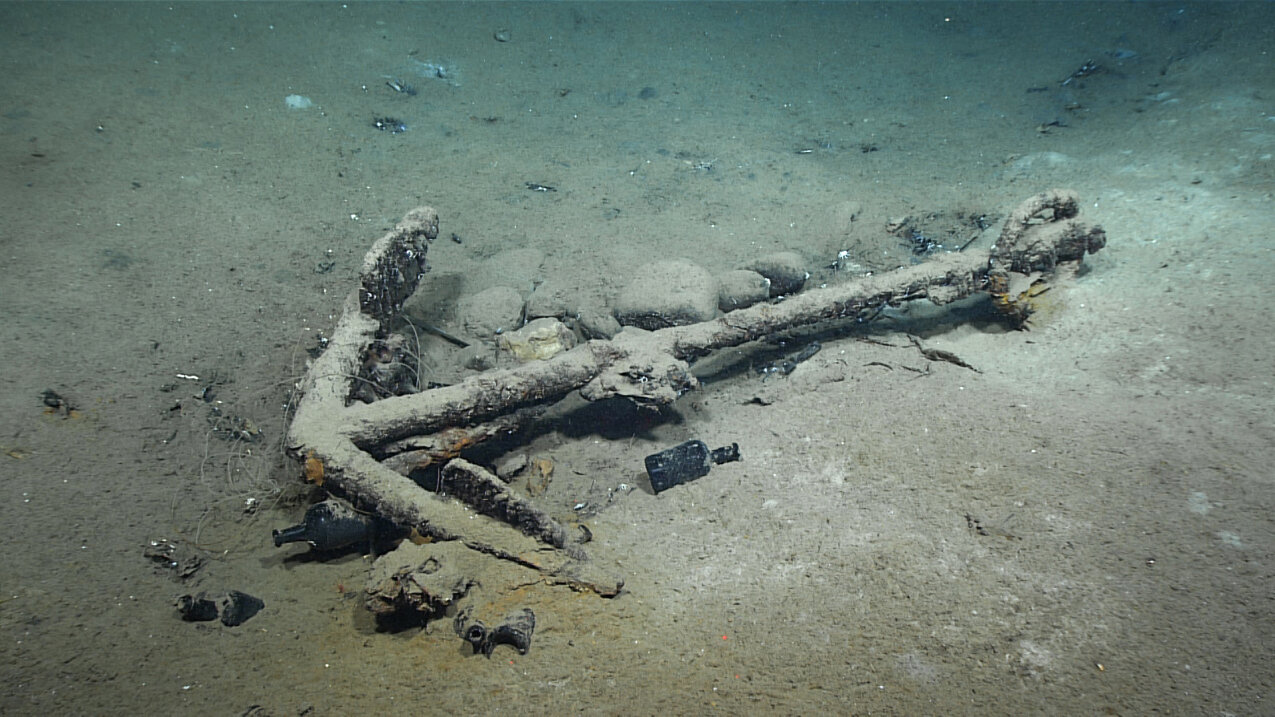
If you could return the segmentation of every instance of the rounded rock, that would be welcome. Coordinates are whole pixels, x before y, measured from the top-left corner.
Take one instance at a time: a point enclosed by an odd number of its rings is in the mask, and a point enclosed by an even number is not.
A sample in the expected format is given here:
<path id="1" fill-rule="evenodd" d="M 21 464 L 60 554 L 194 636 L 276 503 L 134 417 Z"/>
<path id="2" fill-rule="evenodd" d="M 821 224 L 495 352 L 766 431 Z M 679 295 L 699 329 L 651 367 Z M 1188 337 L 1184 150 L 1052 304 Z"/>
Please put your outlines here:
<path id="1" fill-rule="evenodd" d="M 780 252 L 757 259 L 745 267 L 760 274 L 770 280 L 769 295 L 774 297 L 796 293 L 801 290 L 809 276 L 805 261 L 802 257 L 794 252 Z"/>
<path id="2" fill-rule="evenodd" d="M 616 299 L 612 312 L 620 324 L 651 330 L 711 320 L 716 315 L 718 294 L 716 281 L 704 268 L 684 259 L 655 262 L 638 267 L 632 274 L 632 280 Z"/>
<path id="3" fill-rule="evenodd" d="M 748 307 L 765 300 L 769 297 L 770 281 L 757 272 L 743 269 L 726 272 L 718 276 L 718 307 L 723 313 Z"/>

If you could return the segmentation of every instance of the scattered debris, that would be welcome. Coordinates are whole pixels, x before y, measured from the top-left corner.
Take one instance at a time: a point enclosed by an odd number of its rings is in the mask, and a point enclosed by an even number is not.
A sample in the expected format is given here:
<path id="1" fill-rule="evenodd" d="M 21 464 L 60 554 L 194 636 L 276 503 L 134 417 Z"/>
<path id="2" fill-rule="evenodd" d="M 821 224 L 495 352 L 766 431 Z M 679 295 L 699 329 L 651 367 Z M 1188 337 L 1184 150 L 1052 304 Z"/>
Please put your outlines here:
<path id="1" fill-rule="evenodd" d="M 40 393 L 42 402 L 46 409 L 46 413 L 62 415 L 65 418 L 69 417 L 77 410 L 68 399 L 53 389 L 46 389 Z"/>
<path id="2" fill-rule="evenodd" d="M 194 575 L 204 565 L 204 559 L 199 555 L 173 541 L 164 538 L 160 538 L 149 542 L 143 553 L 145 557 L 155 562 L 159 567 L 168 572 L 174 579 L 184 580 Z"/>
<path id="3" fill-rule="evenodd" d="M 251 420 L 241 416 L 224 414 L 218 404 L 211 407 L 208 419 L 212 433 L 221 439 L 234 442 L 240 441 L 252 443 L 260 441 L 262 437 L 262 430 Z M 207 403 L 212 402 L 214 395 L 210 387 L 196 397 Z"/>
<path id="4" fill-rule="evenodd" d="M 916 336 L 908 335 L 909 339 L 925 358 L 931 361 L 944 361 L 973 371 L 976 373 L 982 373 L 981 371 L 966 362 L 953 353 L 943 350 L 924 347 Z"/>
<path id="5" fill-rule="evenodd" d="M 239 626 L 257 614 L 264 606 L 264 601 L 241 591 L 232 590 L 223 595 L 211 597 L 205 592 L 183 595 L 177 599 L 176 606 L 182 620 L 189 622 L 205 622 L 217 619 L 219 614 L 222 624 L 228 627 Z"/>
<path id="6" fill-rule="evenodd" d="M 474 654 L 482 653 L 489 658 L 496 647 L 502 644 L 512 645 L 522 656 L 528 652 L 535 625 L 535 615 L 531 609 L 524 608 L 507 616 L 502 623 L 493 629 L 488 629 L 481 620 L 470 620 L 471 609 L 468 608 L 459 612 L 454 622 L 454 627 L 458 636 L 471 644 Z"/>
<path id="7" fill-rule="evenodd" d="M 1071 84 L 1076 80 L 1084 78 L 1101 72 L 1104 68 L 1091 59 L 1085 62 L 1060 83 L 1060 86 L 1067 86 Z"/>
<path id="8" fill-rule="evenodd" d="M 417 93 L 415 89 L 412 85 L 405 83 L 400 80 L 391 78 L 384 84 L 396 93 L 405 94 L 409 96 L 415 96 Z"/>
<path id="9" fill-rule="evenodd" d="M 381 131 L 388 131 L 392 134 L 396 134 L 406 132 L 408 128 L 406 124 L 398 119 L 386 116 L 374 117 L 372 121 L 372 126 Z"/>
<path id="10" fill-rule="evenodd" d="M 455 87 L 459 86 L 457 67 L 451 64 L 439 61 L 423 61 L 412 58 L 416 72 L 420 77 L 443 80 L 449 85 Z"/>
<path id="11" fill-rule="evenodd" d="M 987 537 L 1001 537 L 1007 540 L 1021 540 L 1021 537 L 1006 530 L 1002 527 L 996 526 L 988 526 L 981 520 L 968 514 L 964 514 L 967 523 L 967 527 L 977 535 Z M 1007 523 L 1014 517 L 1011 513 L 1001 524 Z"/>

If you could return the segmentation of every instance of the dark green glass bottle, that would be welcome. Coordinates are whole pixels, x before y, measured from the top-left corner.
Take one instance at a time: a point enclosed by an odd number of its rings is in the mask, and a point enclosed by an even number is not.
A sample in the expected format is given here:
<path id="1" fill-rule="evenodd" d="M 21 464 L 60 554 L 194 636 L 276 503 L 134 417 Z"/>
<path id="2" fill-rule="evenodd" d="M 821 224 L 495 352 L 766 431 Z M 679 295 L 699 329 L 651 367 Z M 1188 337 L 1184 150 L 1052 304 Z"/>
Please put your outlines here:
<path id="1" fill-rule="evenodd" d="M 312 505 L 307 511 L 302 523 L 286 529 L 272 531 L 274 543 L 277 547 L 290 542 L 308 542 L 316 551 L 331 551 L 362 543 L 370 546 L 376 534 L 376 522 L 373 517 L 359 513 L 342 501 L 328 500 Z"/>

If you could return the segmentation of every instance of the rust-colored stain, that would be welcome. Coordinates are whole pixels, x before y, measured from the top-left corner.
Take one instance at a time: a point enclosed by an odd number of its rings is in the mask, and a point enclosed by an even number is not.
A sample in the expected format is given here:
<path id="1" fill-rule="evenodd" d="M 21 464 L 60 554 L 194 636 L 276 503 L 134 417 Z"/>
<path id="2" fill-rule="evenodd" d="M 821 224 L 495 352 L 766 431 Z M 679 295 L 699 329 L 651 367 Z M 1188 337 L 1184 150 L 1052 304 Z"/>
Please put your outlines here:
<path id="1" fill-rule="evenodd" d="M 551 459 L 544 457 L 534 457 L 530 463 L 531 469 L 527 478 L 527 491 L 532 497 L 542 495 L 547 491 L 553 475 L 555 465 Z"/>
<path id="2" fill-rule="evenodd" d="M 314 456 L 313 451 L 308 454 L 304 464 L 304 468 L 305 480 L 318 486 L 322 486 L 324 482 L 324 466 L 322 461 Z"/>

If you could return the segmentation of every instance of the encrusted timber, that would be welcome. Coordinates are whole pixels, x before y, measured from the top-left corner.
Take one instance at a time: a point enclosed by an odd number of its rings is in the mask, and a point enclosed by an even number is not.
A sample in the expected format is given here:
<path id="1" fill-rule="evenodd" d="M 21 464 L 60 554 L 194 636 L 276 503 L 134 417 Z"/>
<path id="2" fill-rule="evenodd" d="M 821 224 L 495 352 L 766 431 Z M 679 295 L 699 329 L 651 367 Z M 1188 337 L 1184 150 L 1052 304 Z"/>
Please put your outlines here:
<path id="1" fill-rule="evenodd" d="M 438 236 L 439 219 L 436 211 L 429 207 L 419 207 L 409 211 L 394 229 L 375 242 L 366 255 L 360 273 L 360 283 L 357 293 L 360 311 L 378 320 L 382 332 L 388 332 L 390 325 L 400 314 L 403 302 L 417 289 L 420 278 L 427 270 L 426 256 L 429 243 Z"/>
<path id="2" fill-rule="evenodd" d="M 1092 254 L 1104 247 L 1106 242 L 1105 232 L 1100 227 L 1083 224 L 1075 219 L 1079 212 L 1079 197 L 1070 190 L 1052 189 L 1033 196 L 1021 203 L 1005 222 L 1001 234 L 992 250 L 992 272 L 1012 271 L 1023 274 L 1040 271 L 1051 271 L 1061 262 L 1078 261 L 1087 253 Z"/>
<path id="3" fill-rule="evenodd" d="M 480 438 L 496 432 L 480 430 L 484 422 L 555 401 L 578 389 L 588 401 L 620 395 L 655 404 L 668 404 L 697 384 L 686 363 L 692 358 L 788 330 L 922 298 L 943 304 L 988 290 L 995 274 L 1049 270 L 1061 262 L 1076 262 L 1105 245 L 1103 230 L 1076 222 L 1079 204 L 1072 193 L 1055 189 L 1030 198 L 1012 214 L 993 250 L 940 255 L 924 263 L 793 296 L 778 304 L 761 304 L 703 323 L 650 332 L 628 329 L 609 341 L 592 341 L 548 360 L 478 375 L 449 387 L 347 407 L 344 403 L 363 348 L 394 317 L 419 275 L 399 270 L 387 282 L 384 257 L 406 233 L 402 225 L 376 243 L 365 261 L 361 288 L 349 297 L 328 349 L 312 366 L 288 439 L 294 457 L 321 461 L 325 482 L 374 512 L 439 539 L 459 539 L 472 548 L 540 570 L 551 578 L 611 596 L 623 582 L 598 574 L 581 551 L 558 550 L 495 520 L 474 520 L 471 512 L 459 503 L 437 497 L 375 459 L 410 449 L 412 444 L 433 446 L 417 455 L 432 461 L 449 441 L 442 431 L 463 429 Z M 423 254 L 401 252 L 402 261 L 423 260 Z M 412 461 L 399 461 L 398 470 L 408 473 Z M 390 298 L 369 302 L 369 293 Z"/>
<path id="4" fill-rule="evenodd" d="M 344 433 L 354 444 L 370 451 L 413 436 L 429 436 L 456 426 L 472 426 L 533 405 L 556 401 L 577 389 L 589 400 L 623 396 L 655 404 L 668 404 L 697 384 L 686 361 L 726 347 L 736 346 L 784 331 L 832 319 L 857 316 L 864 310 L 929 296 L 940 304 L 968 296 L 984 286 L 990 253 L 946 254 L 924 263 L 839 286 L 797 294 L 778 304 L 761 304 L 706 322 L 648 332 L 630 328 L 608 341 L 591 341 L 552 358 L 477 375 L 456 384 L 413 395 L 394 397 L 371 403 L 350 406 L 345 412 Z"/>
<path id="5" fill-rule="evenodd" d="M 359 288 L 346 297 L 341 317 L 324 352 L 312 364 L 301 386 L 303 393 L 288 431 L 287 448 L 293 457 L 315 467 L 324 488 L 351 500 L 359 507 L 438 540 L 458 540 L 472 549 L 537 570 L 551 582 L 562 583 L 608 596 L 617 594 L 624 582 L 596 569 L 577 545 L 567 551 L 542 542 L 496 520 L 478 519 L 461 503 L 437 497 L 399 473 L 386 467 L 350 440 L 344 425 L 350 386 L 360 364 L 362 351 L 392 319 L 403 299 L 413 291 L 420 274 L 410 269 L 422 261 L 430 225 L 436 229 L 436 214 L 429 208 L 410 211 L 405 220 L 374 244 L 365 259 Z"/>
<path id="6" fill-rule="evenodd" d="M 1077 262 L 1106 245 L 1103 230 L 1075 221 L 1079 205 L 1073 192 L 1053 190 L 1030 197 L 1012 213 L 993 249 L 940 254 L 923 263 L 791 296 L 779 304 L 763 303 L 705 322 L 648 332 L 630 328 L 608 341 L 592 341 L 550 359 L 478 375 L 455 385 L 349 408 L 344 429 L 350 441 L 368 450 L 411 436 L 426 437 L 454 426 L 475 426 L 514 410 L 560 399 L 577 388 L 588 401 L 620 396 L 655 404 L 668 404 L 697 384 L 686 362 L 715 350 L 736 346 L 807 325 L 862 315 L 866 311 L 924 298 L 941 305 L 987 290 L 992 273 L 1050 270 L 1060 262 Z"/>

